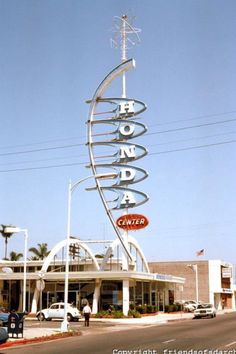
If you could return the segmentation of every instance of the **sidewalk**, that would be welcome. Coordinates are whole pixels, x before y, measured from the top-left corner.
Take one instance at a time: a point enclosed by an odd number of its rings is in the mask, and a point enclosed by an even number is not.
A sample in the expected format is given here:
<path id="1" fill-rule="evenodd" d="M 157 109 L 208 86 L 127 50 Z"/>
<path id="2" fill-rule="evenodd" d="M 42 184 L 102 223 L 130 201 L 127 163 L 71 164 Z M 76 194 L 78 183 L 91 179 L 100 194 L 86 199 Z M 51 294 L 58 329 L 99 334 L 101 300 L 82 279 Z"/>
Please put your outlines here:
<path id="1" fill-rule="evenodd" d="M 54 335 L 60 333 L 60 329 L 50 328 L 38 328 L 25 327 L 23 332 L 23 336 L 22 338 L 20 334 L 18 338 L 17 339 L 15 335 L 12 339 L 11 335 L 9 335 L 9 337 L 8 341 L 12 341 L 16 342 L 21 340 L 22 339 L 30 339 L 46 337 Z"/>
<path id="2" fill-rule="evenodd" d="M 153 315 L 145 315 L 140 318 L 122 318 L 118 319 L 100 318 L 92 318 L 91 321 L 97 321 L 110 322 L 119 324 L 130 324 L 130 325 L 134 324 L 138 324 L 142 325 L 147 324 L 151 325 L 154 324 L 161 324 L 166 323 L 170 321 L 181 320 L 194 318 L 192 313 L 176 312 L 178 313 L 160 313 Z"/>
<path id="3" fill-rule="evenodd" d="M 70 337 L 72 334 L 69 332 L 61 333 L 60 329 L 52 328 L 44 328 L 24 327 L 23 337 L 22 338 L 20 334 L 17 339 L 16 335 L 12 338 L 10 334 L 8 339 L 5 343 L 1 344 L 0 345 L 0 349 L 6 348 L 14 346 L 18 346 L 33 343 L 38 343 L 47 341 L 52 340 L 61 339 L 66 337 Z M 80 334 L 77 331 L 76 335 Z M 6 330 L 7 332 L 7 328 L 5 328 Z"/>
<path id="4" fill-rule="evenodd" d="M 162 324 L 175 321 L 189 320 L 193 318 L 193 314 L 191 313 L 177 312 L 179 313 L 160 313 L 153 315 L 147 315 L 140 318 L 122 318 L 118 319 L 98 318 L 91 318 L 91 331 L 93 330 L 92 323 L 95 322 L 111 323 L 119 325 L 133 325 L 151 325 Z M 19 334 L 19 338 L 11 338 L 4 344 L 0 345 L 0 348 L 4 347 L 4 346 L 13 342 L 16 344 L 24 344 L 28 341 L 35 340 L 43 341 L 44 340 L 52 339 L 58 335 L 59 339 L 63 337 L 63 333 L 61 333 L 60 328 L 51 328 L 33 327 L 27 326 L 27 322 L 34 320 L 30 317 L 25 319 L 25 324 L 24 328 L 23 339 Z M 217 315 L 221 315 L 232 312 L 236 312 L 233 310 L 223 310 L 217 312 Z M 68 336 L 68 333 L 64 333 L 65 336 Z M 73 325 L 71 322 L 71 328 Z"/>
<path id="5" fill-rule="evenodd" d="M 122 318 L 118 319 L 98 318 L 92 318 L 91 321 L 99 321 L 110 322 L 119 324 L 138 324 L 142 325 L 147 324 L 152 325 L 157 324 L 161 324 L 169 322 L 185 320 L 189 319 L 193 319 L 193 313 L 185 312 L 177 312 L 175 313 L 160 313 L 153 315 L 145 315 L 140 318 Z M 235 312 L 236 310 L 218 310 L 216 315 L 221 315 L 233 312 Z"/>

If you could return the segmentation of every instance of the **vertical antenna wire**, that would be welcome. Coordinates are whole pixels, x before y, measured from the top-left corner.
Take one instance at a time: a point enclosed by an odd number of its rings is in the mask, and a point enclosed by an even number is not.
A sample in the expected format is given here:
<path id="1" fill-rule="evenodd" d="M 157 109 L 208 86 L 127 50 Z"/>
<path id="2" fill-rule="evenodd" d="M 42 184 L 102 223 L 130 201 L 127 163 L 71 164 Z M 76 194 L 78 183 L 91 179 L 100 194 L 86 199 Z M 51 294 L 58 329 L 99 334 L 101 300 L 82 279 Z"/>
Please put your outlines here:
<path id="1" fill-rule="evenodd" d="M 125 14 L 123 17 L 122 15 L 122 27 L 121 34 L 122 42 L 121 40 L 122 48 L 122 52 L 121 61 L 123 62 L 127 60 L 126 51 L 127 53 L 126 38 L 126 23 L 125 21 L 127 17 Z M 122 79 L 122 98 L 126 98 L 126 76 L 125 72 L 123 72 Z"/>
<path id="2" fill-rule="evenodd" d="M 121 36 L 121 44 L 122 48 L 121 55 L 122 53 L 121 57 L 121 61 L 123 62 L 127 60 L 126 51 L 127 53 L 126 36 L 126 22 L 127 16 L 125 15 L 123 15 L 121 21 L 122 19 Z"/>
<path id="3" fill-rule="evenodd" d="M 140 42 L 140 39 L 138 33 L 142 31 L 141 30 L 132 26 L 127 15 L 123 15 L 122 17 L 115 16 L 114 19 L 114 31 L 113 29 L 114 34 L 112 39 L 111 42 L 113 46 L 113 47 L 118 48 L 118 46 L 121 50 L 121 62 L 125 62 L 127 59 L 127 50 L 131 47 L 128 45 L 135 45 L 135 44 Z M 126 76 L 125 71 L 122 76 L 122 98 L 126 98 Z"/>

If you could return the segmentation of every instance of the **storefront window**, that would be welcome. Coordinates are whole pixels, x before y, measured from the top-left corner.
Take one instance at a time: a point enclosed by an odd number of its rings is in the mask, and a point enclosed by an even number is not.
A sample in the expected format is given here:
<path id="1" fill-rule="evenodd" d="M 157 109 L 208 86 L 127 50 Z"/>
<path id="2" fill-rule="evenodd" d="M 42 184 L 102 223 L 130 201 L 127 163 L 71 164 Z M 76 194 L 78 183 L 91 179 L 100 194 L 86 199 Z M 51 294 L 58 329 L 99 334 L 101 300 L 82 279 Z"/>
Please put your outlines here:
<path id="1" fill-rule="evenodd" d="M 143 292 L 144 304 L 149 305 L 150 303 L 150 283 L 143 283 Z"/>
<path id="2" fill-rule="evenodd" d="M 137 305 L 141 305 L 143 304 L 142 289 L 142 283 L 140 282 L 136 282 L 136 290 L 135 288 L 136 296 L 135 303 L 136 307 Z"/>
<path id="3" fill-rule="evenodd" d="M 174 291 L 173 290 L 169 290 L 168 292 L 169 304 L 170 305 L 174 304 Z"/>

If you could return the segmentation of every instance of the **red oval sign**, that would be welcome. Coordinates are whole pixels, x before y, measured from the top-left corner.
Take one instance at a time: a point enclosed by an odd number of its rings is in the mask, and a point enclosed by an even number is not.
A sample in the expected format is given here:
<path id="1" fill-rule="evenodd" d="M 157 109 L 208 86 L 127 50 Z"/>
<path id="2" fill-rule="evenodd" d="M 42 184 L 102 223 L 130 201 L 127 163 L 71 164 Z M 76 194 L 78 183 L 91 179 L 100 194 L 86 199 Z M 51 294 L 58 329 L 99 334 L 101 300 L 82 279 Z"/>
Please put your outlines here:
<path id="1" fill-rule="evenodd" d="M 120 217 L 116 220 L 116 225 L 120 228 L 124 229 L 125 230 L 136 230 L 144 228 L 148 225 L 149 221 L 148 220 L 144 215 L 138 214 L 128 214 Z"/>

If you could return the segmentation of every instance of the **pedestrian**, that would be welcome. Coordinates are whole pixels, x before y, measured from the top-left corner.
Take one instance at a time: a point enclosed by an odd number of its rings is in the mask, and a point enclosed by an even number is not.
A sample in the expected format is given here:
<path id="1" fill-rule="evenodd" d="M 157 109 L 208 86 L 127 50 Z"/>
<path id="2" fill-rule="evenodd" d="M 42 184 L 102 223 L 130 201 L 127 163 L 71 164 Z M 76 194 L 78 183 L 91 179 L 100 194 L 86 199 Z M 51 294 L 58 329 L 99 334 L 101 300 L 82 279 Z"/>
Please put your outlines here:
<path id="1" fill-rule="evenodd" d="M 91 309 L 88 302 L 84 307 L 83 309 L 83 313 L 85 318 L 85 326 L 89 326 L 89 322 L 91 311 Z"/>

